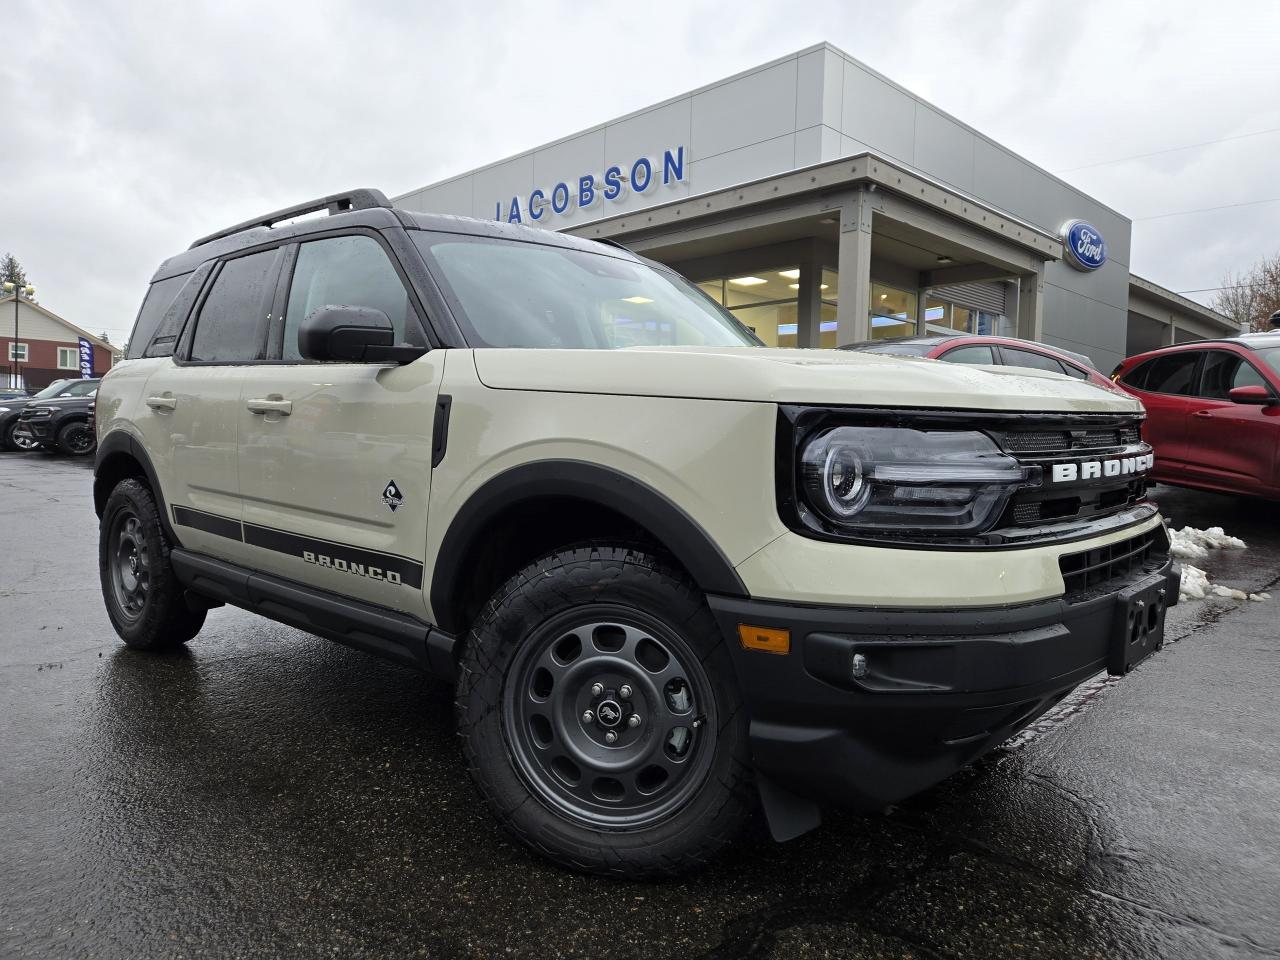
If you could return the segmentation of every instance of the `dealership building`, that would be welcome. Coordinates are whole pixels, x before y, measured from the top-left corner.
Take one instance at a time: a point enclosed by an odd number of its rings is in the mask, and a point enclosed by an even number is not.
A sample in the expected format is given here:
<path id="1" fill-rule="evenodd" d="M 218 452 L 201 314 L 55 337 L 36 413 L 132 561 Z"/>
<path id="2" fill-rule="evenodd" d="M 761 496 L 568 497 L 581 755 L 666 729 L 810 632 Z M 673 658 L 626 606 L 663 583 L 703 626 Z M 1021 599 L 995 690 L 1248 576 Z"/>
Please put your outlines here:
<path id="1" fill-rule="evenodd" d="M 622 244 L 687 275 L 773 346 L 832 347 L 863 340 L 935 332 L 1013 335 L 1084 352 L 1105 372 L 1125 355 L 1186 340 L 1238 334 L 1239 326 L 1225 316 L 1129 272 L 1132 220 L 938 109 L 829 44 L 820 44 L 680 96 L 395 198 L 409 210 L 494 218 Z"/>

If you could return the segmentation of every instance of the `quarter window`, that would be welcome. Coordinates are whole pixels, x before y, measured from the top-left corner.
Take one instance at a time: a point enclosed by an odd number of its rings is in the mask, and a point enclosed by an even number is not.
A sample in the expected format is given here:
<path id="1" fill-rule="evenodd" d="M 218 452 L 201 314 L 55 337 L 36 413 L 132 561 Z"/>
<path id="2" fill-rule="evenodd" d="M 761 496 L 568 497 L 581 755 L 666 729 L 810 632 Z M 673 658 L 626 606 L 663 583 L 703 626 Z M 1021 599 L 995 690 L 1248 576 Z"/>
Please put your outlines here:
<path id="1" fill-rule="evenodd" d="M 142 357 L 158 331 L 161 320 L 183 286 L 189 275 L 184 274 L 151 283 L 141 307 L 128 343 L 128 355 L 130 359 Z"/>
<path id="2" fill-rule="evenodd" d="M 274 291 L 272 281 L 275 276 L 276 250 L 269 250 L 230 260 L 223 264 L 201 309 L 197 320 L 190 357 L 192 361 L 232 363 L 264 359 L 271 296 Z"/>
<path id="3" fill-rule="evenodd" d="M 298 329 L 303 319 L 317 308 L 329 305 L 355 306 L 378 309 L 387 315 L 395 330 L 396 343 L 407 341 L 423 347 L 416 320 L 410 320 L 412 307 L 401 279 L 380 244 L 370 236 L 352 235 L 311 241 L 300 246 L 291 285 L 285 317 L 282 356 L 286 362 L 298 362 L 302 360 L 298 347 Z"/>

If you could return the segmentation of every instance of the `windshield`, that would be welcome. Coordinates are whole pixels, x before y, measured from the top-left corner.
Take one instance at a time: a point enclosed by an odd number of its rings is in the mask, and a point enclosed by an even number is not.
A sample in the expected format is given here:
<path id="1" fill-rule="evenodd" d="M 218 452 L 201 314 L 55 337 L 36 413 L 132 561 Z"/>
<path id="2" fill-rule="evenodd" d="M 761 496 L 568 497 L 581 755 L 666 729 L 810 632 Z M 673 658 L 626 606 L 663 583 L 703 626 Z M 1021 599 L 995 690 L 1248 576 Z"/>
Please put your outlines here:
<path id="1" fill-rule="evenodd" d="M 1258 355 L 1263 358 L 1273 371 L 1280 373 L 1280 347 L 1270 348 L 1257 351 Z"/>
<path id="2" fill-rule="evenodd" d="M 67 386 L 69 380 L 64 379 L 55 381 L 48 386 L 33 395 L 31 399 L 40 399 L 54 396 Z"/>
<path id="3" fill-rule="evenodd" d="M 691 346 L 757 346 L 761 343 L 749 330 L 689 282 L 675 274 L 619 257 L 541 244 L 483 237 L 415 232 L 414 237 L 426 261 L 440 281 L 471 346 L 610 349 L 638 346 L 678 345 Z"/>

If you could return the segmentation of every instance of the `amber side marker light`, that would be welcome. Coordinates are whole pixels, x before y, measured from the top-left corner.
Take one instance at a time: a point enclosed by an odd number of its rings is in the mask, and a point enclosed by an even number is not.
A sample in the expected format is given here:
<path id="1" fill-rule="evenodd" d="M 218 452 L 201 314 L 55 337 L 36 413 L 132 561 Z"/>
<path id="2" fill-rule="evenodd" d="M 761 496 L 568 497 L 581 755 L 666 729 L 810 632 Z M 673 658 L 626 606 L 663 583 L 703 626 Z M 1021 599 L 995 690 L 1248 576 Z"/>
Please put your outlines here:
<path id="1" fill-rule="evenodd" d="M 784 655 L 790 652 L 790 634 L 788 630 L 739 624 L 738 631 L 741 644 L 746 649 Z"/>

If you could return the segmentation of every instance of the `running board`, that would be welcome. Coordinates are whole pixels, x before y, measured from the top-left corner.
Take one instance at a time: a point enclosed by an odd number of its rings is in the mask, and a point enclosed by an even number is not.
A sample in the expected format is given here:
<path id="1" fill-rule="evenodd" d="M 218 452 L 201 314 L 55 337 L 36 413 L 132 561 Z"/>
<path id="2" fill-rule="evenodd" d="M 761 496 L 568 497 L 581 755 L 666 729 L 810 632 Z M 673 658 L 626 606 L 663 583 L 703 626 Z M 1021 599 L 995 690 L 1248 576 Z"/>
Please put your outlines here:
<path id="1" fill-rule="evenodd" d="M 179 548 L 171 549 L 170 561 L 178 580 L 191 592 L 216 601 L 221 601 L 376 656 L 423 671 L 449 681 L 456 680 L 455 638 L 414 617 L 337 595 L 310 586 L 258 572 Z"/>

